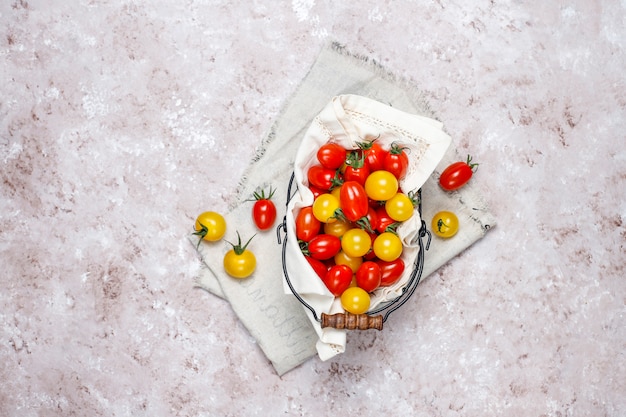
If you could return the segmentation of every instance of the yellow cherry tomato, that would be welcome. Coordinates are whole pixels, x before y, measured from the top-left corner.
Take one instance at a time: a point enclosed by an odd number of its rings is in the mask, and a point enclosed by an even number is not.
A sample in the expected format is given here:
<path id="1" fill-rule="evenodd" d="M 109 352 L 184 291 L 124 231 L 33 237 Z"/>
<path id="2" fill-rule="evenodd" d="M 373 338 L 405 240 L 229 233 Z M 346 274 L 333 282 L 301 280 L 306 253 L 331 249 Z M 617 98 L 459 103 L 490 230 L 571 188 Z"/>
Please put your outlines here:
<path id="1" fill-rule="evenodd" d="M 354 314 L 362 314 L 366 313 L 369 308 L 371 300 L 370 301 L 370 296 L 366 291 L 359 287 L 349 287 L 342 293 L 340 298 L 342 306 L 347 312 Z"/>
<path id="2" fill-rule="evenodd" d="M 393 220 L 401 222 L 405 221 L 411 218 L 414 212 L 414 206 L 412 201 L 406 194 L 402 193 L 397 193 L 385 202 L 385 209 L 387 213 Z"/>
<path id="3" fill-rule="evenodd" d="M 353 257 L 348 255 L 341 249 L 334 257 L 335 264 L 340 265 L 345 265 L 349 267 L 355 274 L 363 262 L 362 257 Z"/>
<path id="4" fill-rule="evenodd" d="M 209 241 L 218 241 L 224 236 L 226 229 L 226 222 L 223 216 L 218 213 L 211 211 L 201 213 L 197 218 L 194 226 L 195 233 L 193 234 L 199 236 L 201 240 L 203 239 Z"/>
<path id="5" fill-rule="evenodd" d="M 324 233 L 338 237 L 341 237 L 354 226 L 350 223 L 343 220 L 338 220 L 331 223 L 325 223 L 323 226 Z"/>
<path id="6" fill-rule="evenodd" d="M 248 240 L 246 244 L 242 246 L 241 243 L 241 239 L 238 232 L 237 234 L 238 238 L 238 242 L 236 245 L 229 242 L 232 247 L 224 256 L 223 263 L 224 268 L 228 275 L 235 278 L 245 278 L 251 275 L 254 271 L 256 267 L 256 257 L 251 251 L 246 249 L 248 245 L 254 236 Z"/>
<path id="7" fill-rule="evenodd" d="M 318 196 L 315 200 L 313 204 L 313 216 L 323 223 L 331 223 L 336 221 L 335 212 L 340 206 L 339 201 L 336 197 L 329 193 L 325 193 Z"/>
<path id="8" fill-rule="evenodd" d="M 397 178 L 390 172 L 382 170 L 372 172 L 367 178 L 364 187 L 368 197 L 374 200 L 381 201 L 385 201 L 393 197 L 397 192 L 399 186 Z"/>
<path id="9" fill-rule="evenodd" d="M 354 228 L 349 230 L 342 236 L 341 241 L 342 250 L 349 256 L 354 257 L 361 257 L 368 253 L 371 248 L 372 243 L 370 235 L 365 230 L 358 228 Z"/>
<path id="10" fill-rule="evenodd" d="M 444 238 L 449 238 L 453 236 L 457 233 L 459 226 L 459 221 L 457 216 L 453 213 L 449 211 L 439 211 L 433 218 L 431 224 L 432 231 L 438 236 Z"/>
<path id="11" fill-rule="evenodd" d="M 396 260 L 402 254 L 403 248 L 402 242 L 396 234 L 391 232 L 383 232 L 374 240 L 373 247 L 374 254 L 381 260 L 389 262 Z"/>
<path id="12" fill-rule="evenodd" d="M 339 200 L 340 200 L 340 198 L 341 186 L 336 186 L 338 187 L 333 188 L 330 194 L 334 196 Z"/>

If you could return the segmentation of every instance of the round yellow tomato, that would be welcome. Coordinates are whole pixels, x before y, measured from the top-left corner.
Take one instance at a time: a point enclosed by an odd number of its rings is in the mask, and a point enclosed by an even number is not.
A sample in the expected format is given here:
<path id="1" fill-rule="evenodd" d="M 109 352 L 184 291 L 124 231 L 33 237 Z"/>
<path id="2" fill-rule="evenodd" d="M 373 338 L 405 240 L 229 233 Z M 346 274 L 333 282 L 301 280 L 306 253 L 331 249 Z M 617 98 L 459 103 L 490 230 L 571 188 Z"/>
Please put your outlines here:
<path id="1" fill-rule="evenodd" d="M 334 216 L 336 211 L 340 206 L 339 201 L 334 195 L 327 193 L 318 196 L 315 200 L 313 204 L 313 216 L 323 223 L 331 223 L 337 220 Z"/>
<path id="2" fill-rule="evenodd" d="M 348 255 L 341 249 L 334 257 L 335 264 L 340 265 L 345 265 L 349 267 L 355 274 L 363 262 L 362 257 L 353 257 Z"/>
<path id="3" fill-rule="evenodd" d="M 381 201 L 385 201 L 393 197 L 397 192 L 399 186 L 397 178 L 390 172 L 382 170 L 372 172 L 367 178 L 364 187 L 368 197 L 374 200 Z"/>
<path id="4" fill-rule="evenodd" d="M 397 193 L 385 202 L 385 209 L 387 213 L 393 220 L 401 222 L 405 221 L 411 218 L 414 212 L 414 208 L 412 200 L 404 193 Z"/>
<path id="5" fill-rule="evenodd" d="M 224 256 L 223 263 L 224 268 L 228 275 L 235 278 L 245 278 L 251 275 L 254 271 L 256 267 L 256 257 L 251 251 L 246 249 L 252 238 L 250 238 L 246 244 L 242 246 L 241 243 L 241 239 L 238 232 L 238 242 L 236 245 L 229 242 L 232 247 Z"/>
<path id="6" fill-rule="evenodd" d="M 349 230 L 353 227 L 351 223 L 343 220 L 338 220 L 331 223 L 325 223 L 323 226 L 324 233 L 335 236 L 340 238 Z"/>
<path id="7" fill-rule="evenodd" d="M 449 211 L 439 211 L 433 218 L 431 224 L 432 231 L 438 236 L 444 238 L 449 238 L 453 236 L 457 233 L 459 226 L 459 221 L 457 216 L 453 213 Z"/>
<path id="8" fill-rule="evenodd" d="M 342 293 L 340 298 L 342 306 L 347 312 L 354 314 L 362 314 L 366 313 L 369 308 L 370 304 L 370 295 L 366 291 L 359 287 L 349 287 Z"/>
<path id="9" fill-rule="evenodd" d="M 197 218 L 195 224 L 195 231 L 194 235 L 198 236 L 202 239 L 209 241 L 218 241 L 224 236 L 226 229 L 226 222 L 223 216 L 218 213 L 212 211 L 208 211 L 200 214 Z"/>
<path id="10" fill-rule="evenodd" d="M 342 236 L 341 241 L 342 250 L 349 256 L 354 257 L 363 257 L 370 249 L 372 244 L 370 235 L 365 230 L 358 228 L 354 228 L 349 230 Z"/>
<path id="11" fill-rule="evenodd" d="M 396 260 L 402 254 L 403 248 L 402 241 L 395 233 L 389 232 L 382 233 L 374 240 L 373 247 L 374 254 L 381 260 L 389 262 Z"/>

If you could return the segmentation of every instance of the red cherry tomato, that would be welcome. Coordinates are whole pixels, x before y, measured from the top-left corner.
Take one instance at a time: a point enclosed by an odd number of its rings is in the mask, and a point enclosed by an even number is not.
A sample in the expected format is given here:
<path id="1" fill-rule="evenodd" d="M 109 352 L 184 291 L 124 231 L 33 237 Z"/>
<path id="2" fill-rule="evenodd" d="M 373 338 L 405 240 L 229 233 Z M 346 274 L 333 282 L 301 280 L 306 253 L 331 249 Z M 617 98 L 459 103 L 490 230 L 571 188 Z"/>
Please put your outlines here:
<path id="1" fill-rule="evenodd" d="M 405 267 L 404 261 L 400 258 L 390 262 L 379 260 L 375 262 L 380 266 L 381 273 L 381 281 L 380 286 L 389 286 L 393 284 L 398 281 L 404 271 Z"/>
<path id="2" fill-rule="evenodd" d="M 376 263 L 371 261 L 367 261 L 362 263 L 356 273 L 356 280 L 357 286 L 361 288 L 367 292 L 372 292 L 380 286 L 382 278 L 382 274 L 380 266 Z"/>
<path id="3" fill-rule="evenodd" d="M 310 167 L 307 173 L 307 177 L 310 185 L 311 185 L 325 191 L 329 191 L 336 183 L 337 179 L 337 174 L 336 170 L 326 168 L 321 165 L 315 165 Z"/>
<path id="4" fill-rule="evenodd" d="M 263 189 L 260 194 L 256 192 L 254 193 L 255 201 L 252 212 L 254 221 L 257 227 L 261 230 L 267 230 L 274 224 L 276 217 L 276 208 L 271 199 L 275 191 L 270 188 L 269 194 L 267 197 Z"/>
<path id="5" fill-rule="evenodd" d="M 303 241 L 308 242 L 314 237 L 319 234 L 321 223 L 313 214 L 312 206 L 308 206 L 301 209 L 296 217 L 295 223 L 296 227 L 296 235 L 299 240 Z"/>
<path id="6" fill-rule="evenodd" d="M 390 217 L 386 210 L 385 206 L 382 206 L 375 210 L 378 217 L 378 221 L 376 231 L 380 233 L 384 233 L 385 231 L 389 231 L 387 227 L 391 227 L 391 230 L 395 230 L 395 229 L 399 223 L 394 220 L 394 219 Z"/>
<path id="7" fill-rule="evenodd" d="M 321 189 L 310 184 L 309 183 L 309 188 L 312 193 L 313 193 L 314 199 L 317 199 L 317 197 L 328 192 Z"/>
<path id="8" fill-rule="evenodd" d="M 375 140 L 370 142 L 360 143 L 359 146 L 364 150 L 365 154 L 365 162 L 368 166 L 371 173 L 372 172 L 384 169 L 384 162 L 388 151 L 383 148 L 379 143 Z"/>
<path id="9" fill-rule="evenodd" d="M 364 186 L 366 180 L 370 173 L 369 166 L 365 162 L 365 157 L 362 150 L 356 150 L 351 152 L 350 152 L 346 158 L 346 166 L 344 171 L 343 176 L 344 181 L 355 181 Z"/>
<path id="10" fill-rule="evenodd" d="M 476 168 L 479 164 L 471 162 L 472 158 L 468 155 L 467 162 L 456 162 L 448 166 L 442 173 L 439 179 L 440 186 L 447 191 L 457 190 L 466 184 L 471 178 Z"/>
<path id="11" fill-rule="evenodd" d="M 369 203 L 367 195 L 362 185 L 355 181 L 345 181 L 341 187 L 340 192 L 340 206 L 345 217 L 350 221 L 354 222 L 362 218 L 367 214 L 369 207 Z"/>
<path id="12" fill-rule="evenodd" d="M 306 249 L 309 256 L 319 260 L 326 260 L 335 256 L 341 249 L 341 240 L 336 236 L 325 234 L 318 234 L 309 241 Z"/>
<path id="13" fill-rule="evenodd" d="M 317 154 L 317 158 L 321 165 L 326 168 L 330 169 L 335 170 L 341 167 L 345 161 L 347 153 L 347 150 L 340 145 L 336 143 L 326 143 L 319 148 Z"/>
<path id="14" fill-rule="evenodd" d="M 305 256 L 305 258 L 319 277 L 323 280 L 325 276 L 328 269 L 328 267 L 321 261 L 316 259 L 309 256 Z"/>
<path id="15" fill-rule="evenodd" d="M 379 220 L 377 212 L 375 208 L 370 205 L 367 213 L 364 217 L 357 221 L 357 225 L 365 230 L 369 233 L 374 233 L 377 229 L 379 224 Z"/>
<path id="16" fill-rule="evenodd" d="M 409 161 L 407 153 L 405 152 L 405 148 L 401 147 L 397 144 L 393 143 L 391 148 L 385 158 L 384 165 L 384 170 L 391 172 L 396 178 L 401 179 L 405 176 L 408 167 Z"/>
<path id="17" fill-rule="evenodd" d="M 349 288 L 352 281 L 353 274 L 351 269 L 346 265 L 333 265 L 327 272 L 323 280 L 324 283 L 330 292 L 334 295 L 338 297 L 348 288 Z"/>

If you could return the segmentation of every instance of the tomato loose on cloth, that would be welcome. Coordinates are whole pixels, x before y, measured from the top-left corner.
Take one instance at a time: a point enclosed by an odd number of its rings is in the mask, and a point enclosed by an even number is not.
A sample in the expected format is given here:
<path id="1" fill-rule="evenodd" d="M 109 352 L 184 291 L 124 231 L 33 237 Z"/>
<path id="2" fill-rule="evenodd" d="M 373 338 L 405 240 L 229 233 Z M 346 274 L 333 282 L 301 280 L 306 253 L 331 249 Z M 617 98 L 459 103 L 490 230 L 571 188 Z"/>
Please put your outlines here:
<path id="1" fill-rule="evenodd" d="M 264 190 L 259 193 L 254 191 L 255 204 L 254 202 L 252 213 L 254 222 L 259 230 L 266 230 L 272 227 L 275 221 L 277 213 L 275 205 L 271 199 L 275 191 L 270 187 L 269 195 L 267 197 Z"/>

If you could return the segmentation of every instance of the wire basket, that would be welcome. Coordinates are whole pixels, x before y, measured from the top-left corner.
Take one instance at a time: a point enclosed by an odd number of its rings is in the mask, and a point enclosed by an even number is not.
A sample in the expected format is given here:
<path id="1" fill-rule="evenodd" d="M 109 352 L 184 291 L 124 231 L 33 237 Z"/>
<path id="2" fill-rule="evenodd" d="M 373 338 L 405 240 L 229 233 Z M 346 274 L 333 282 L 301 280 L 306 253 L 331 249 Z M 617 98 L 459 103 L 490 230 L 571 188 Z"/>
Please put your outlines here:
<path id="1" fill-rule="evenodd" d="M 285 280 L 291 292 L 305 308 L 311 312 L 313 319 L 319 323 L 322 328 L 330 327 L 335 329 L 358 330 L 376 329 L 381 330 L 391 313 L 397 310 L 408 301 L 415 291 L 421 279 L 424 265 L 424 252 L 429 249 L 431 236 L 423 219 L 421 221 L 421 226 L 417 236 L 419 251 L 412 264 L 413 268 L 407 282 L 401 289 L 401 294 L 390 300 L 383 302 L 365 313 L 361 314 L 355 314 L 346 312 L 331 314 L 321 313 L 320 317 L 315 310 L 296 290 L 291 282 L 287 268 L 287 215 L 277 227 L 278 244 L 282 244 L 282 263 Z M 292 190 L 294 182 L 294 174 L 292 174 L 289 183 L 287 193 L 287 207 L 295 194 Z M 418 193 L 418 210 L 421 219 L 421 188 Z M 427 238 L 426 243 L 423 242 Z"/>

